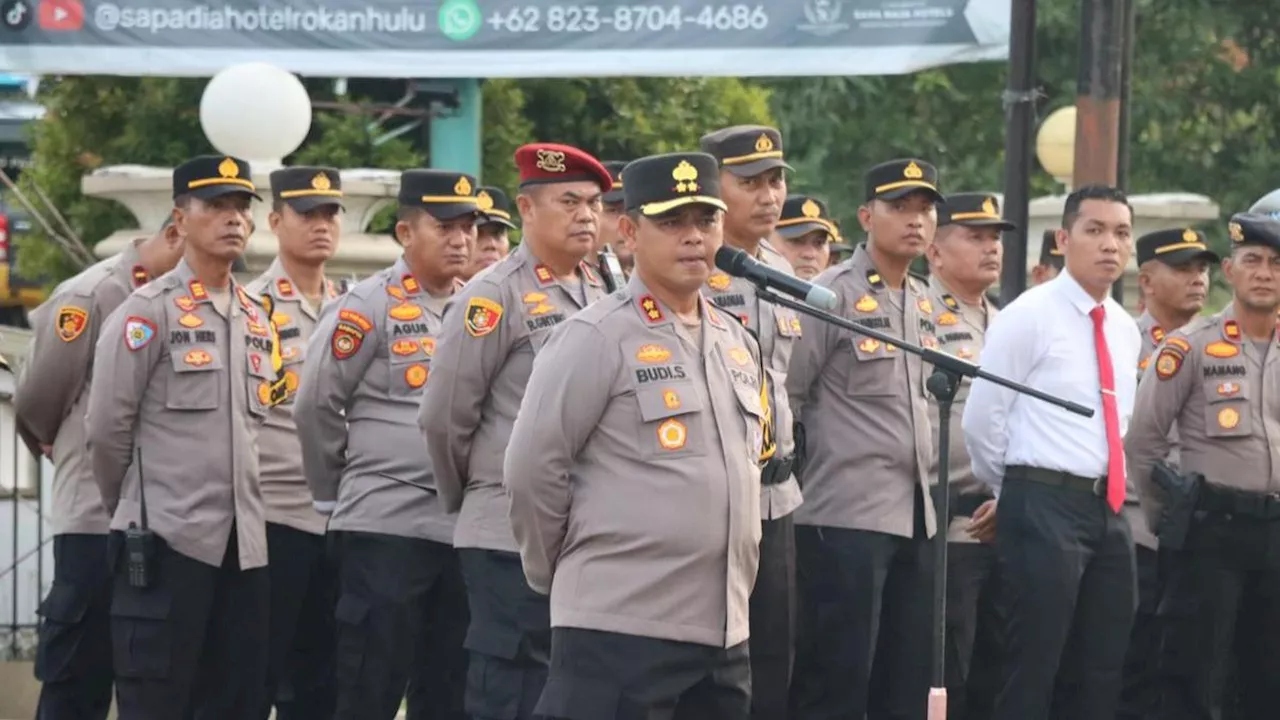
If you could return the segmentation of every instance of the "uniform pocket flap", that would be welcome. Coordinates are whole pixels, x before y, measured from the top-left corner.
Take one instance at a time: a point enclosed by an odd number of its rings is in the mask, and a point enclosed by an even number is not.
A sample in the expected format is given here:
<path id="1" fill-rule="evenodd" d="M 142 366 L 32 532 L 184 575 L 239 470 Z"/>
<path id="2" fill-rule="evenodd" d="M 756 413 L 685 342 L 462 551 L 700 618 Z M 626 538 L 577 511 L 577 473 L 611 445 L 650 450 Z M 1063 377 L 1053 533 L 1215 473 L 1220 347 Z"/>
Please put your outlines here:
<path id="1" fill-rule="evenodd" d="M 362 624 L 370 609 L 370 603 L 363 598 L 350 594 L 343 594 L 336 605 L 334 614 L 335 620 L 351 625 L 358 625 Z"/>
<path id="2" fill-rule="evenodd" d="M 637 390 L 636 395 L 642 418 L 646 422 L 651 422 L 703 410 L 702 400 L 690 384 L 685 383 L 666 386 L 658 386 Z"/>
<path id="3" fill-rule="evenodd" d="M 517 657 L 521 641 L 521 632 L 514 630 L 509 630 L 495 624 L 477 623 L 472 622 L 469 627 L 463 644 L 467 650 L 490 656 L 508 660 L 512 660 Z"/>
<path id="4" fill-rule="evenodd" d="M 90 594 L 77 586 L 67 582 L 55 581 L 51 587 L 48 595 L 37 610 L 37 614 L 51 621 L 69 624 L 74 624 L 80 622 L 84 616 L 90 604 Z"/>
<path id="5" fill-rule="evenodd" d="M 169 617 L 171 604 L 171 594 L 164 592 L 127 587 L 123 590 L 117 590 L 112 599 L 111 615 L 115 617 L 131 618 L 149 620 L 164 620 Z"/>

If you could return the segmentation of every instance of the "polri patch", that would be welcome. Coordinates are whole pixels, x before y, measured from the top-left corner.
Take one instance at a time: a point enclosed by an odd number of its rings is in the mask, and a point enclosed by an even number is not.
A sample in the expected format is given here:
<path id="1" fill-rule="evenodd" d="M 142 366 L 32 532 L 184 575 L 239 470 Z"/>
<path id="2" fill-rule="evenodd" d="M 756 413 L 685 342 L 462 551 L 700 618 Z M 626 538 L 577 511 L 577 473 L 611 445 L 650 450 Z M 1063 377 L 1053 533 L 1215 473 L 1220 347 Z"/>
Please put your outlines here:
<path id="1" fill-rule="evenodd" d="M 78 338 L 87 327 L 88 313 L 86 309 L 75 306 L 67 305 L 60 308 L 56 317 L 56 328 L 58 336 L 63 342 L 71 342 Z"/>
<path id="2" fill-rule="evenodd" d="M 465 311 L 464 322 L 466 330 L 472 337 L 483 337 L 493 332 L 498 326 L 504 311 L 503 307 L 498 303 L 484 297 L 473 297 L 469 301 Z"/>

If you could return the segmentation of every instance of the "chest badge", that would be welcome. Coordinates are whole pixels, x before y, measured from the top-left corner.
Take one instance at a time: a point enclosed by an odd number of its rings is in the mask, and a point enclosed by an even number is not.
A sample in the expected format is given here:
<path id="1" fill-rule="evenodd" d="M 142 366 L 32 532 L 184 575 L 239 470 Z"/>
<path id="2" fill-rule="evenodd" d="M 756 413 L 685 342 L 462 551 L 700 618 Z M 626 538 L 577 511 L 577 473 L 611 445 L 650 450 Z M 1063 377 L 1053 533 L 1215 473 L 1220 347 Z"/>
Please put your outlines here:
<path id="1" fill-rule="evenodd" d="M 728 289 L 732 282 L 730 276 L 722 272 L 715 272 L 708 278 L 707 283 L 712 289 L 719 291 L 723 291 Z"/>
<path id="2" fill-rule="evenodd" d="M 673 451 L 681 449 L 685 446 L 687 439 L 687 428 L 679 419 L 671 418 L 660 424 L 657 430 L 658 440 L 661 447 L 666 450 Z"/>
<path id="3" fill-rule="evenodd" d="M 1224 408 L 1217 413 L 1217 420 L 1221 428 L 1226 429 L 1234 429 L 1239 425 L 1240 419 L 1239 412 L 1233 408 Z"/>
<path id="4" fill-rule="evenodd" d="M 179 318 L 178 323 L 184 327 L 189 328 L 196 328 L 203 325 L 203 320 L 194 314 L 190 313 L 187 313 Z"/>
<path id="5" fill-rule="evenodd" d="M 875 298 L 869 295 L 864 295 L 855 303 L 854 307 L 858 312 L 867 313 L 875 311 L 879 306 L 879 305 Z"/>
<path id="6" fill-rule="evenodd" d="M 412 303 L 405 302 L 395 306 L 390 309 L 388 314 L 394 319 L 402 321 L 408 321 L 415 320 L 422 316 L 423 312 L 420 306 Z"/>

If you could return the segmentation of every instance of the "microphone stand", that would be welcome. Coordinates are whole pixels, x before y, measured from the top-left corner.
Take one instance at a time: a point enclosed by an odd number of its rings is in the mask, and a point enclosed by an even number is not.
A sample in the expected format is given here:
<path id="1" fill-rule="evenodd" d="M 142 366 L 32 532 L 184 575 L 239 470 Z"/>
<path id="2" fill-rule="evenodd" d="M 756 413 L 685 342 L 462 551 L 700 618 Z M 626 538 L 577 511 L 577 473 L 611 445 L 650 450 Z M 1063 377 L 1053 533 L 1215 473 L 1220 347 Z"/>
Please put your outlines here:
<path id="1" fill-rule="evenodd" d="M 1085 417 L 1093 417 L 1092 409 L 984 371 L 977 365 L 943 352 L 906 343 L 902 340 L 773 292 L 763 283 L 756 282 L 758 297 L 817 319 L 899 348 L 933 365 L 934 371 L 926 382 L 927 390 L 937 398 L 939 413 L 939 430 L 938 491 L 935 503 L 937 526 L 934 538 L 933 619 L 933 654 L 931 666 L 931 686 L 928 698 L 928 720 L 947 720 L 947 698 L 945 680 L 946 594 L 947 562 L 947 519 L 949 512 L 949 449 L 952 404 L 962 378 L 981 378 Z"/>

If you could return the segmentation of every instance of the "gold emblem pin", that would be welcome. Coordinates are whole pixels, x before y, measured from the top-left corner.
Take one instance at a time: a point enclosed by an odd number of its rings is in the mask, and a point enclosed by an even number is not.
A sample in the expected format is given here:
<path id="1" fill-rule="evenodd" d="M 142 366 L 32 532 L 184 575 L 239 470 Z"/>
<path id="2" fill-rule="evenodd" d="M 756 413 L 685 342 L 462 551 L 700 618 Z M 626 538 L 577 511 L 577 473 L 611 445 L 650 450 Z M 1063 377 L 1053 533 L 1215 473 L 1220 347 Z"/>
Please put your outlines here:
<path id="1" fill-rule="evenodd" d="M 482 211 L 491 210 L 494 206 L 493 200 L 487 191 L 482 190 L 477 195 L 477 207 Z"/>
<path id="2" fill-rule="evenodd" d="M 458 179 L 458 180 L 454 187 L 454 190 L 457 195 L 468 196 L 472 193 L 472 186 L 467 177 L 463 176 Z"/>
<path id="3" fill-rule="evenodd" d="M 1185 242 L 1197 242 L 1199 238 L 1196 232 L 1189 228 L 1184 230 L 1184 232 L 1181 239 Z"/>
<path id="4" fill-rule="evenodd" d="M 672 177 L 677 181 L 676 192 L 695 192 L 700 188 L 697 182 L 698 176 L 697 168 L 684 159 L 672 170 Z"/>
<path id="5" fill-rule="evenodd" d="M 923 171 L 913 160 L 903 169 L 903 176 L 908 179 L 915 180 L 921 179 L 923 176 Z"/>
<path id="6" fill-rule="evenodd" d="M 1229 238 L 1234 242 L 1243 242 L 1244 238 L 1242 227 L 1238 222 L 1230 222 L 1228 225 Z"/>
<path id="7" fill-rule="evenodd" d="M 993 198 L 987 197 L 982 204 L 982 211 L 988 215 L 996 215 L 997 213 Z"/>
<path id="8" fill-rule="evenodd" d="M 775 146 L 768 134 L 762 133 L 757 140 L 755 144 L 755 150 L 760 153 L 774 151 Z"/>
<path id="9" fill-rule="evenodd" d="M 807 199 L 801 209 L 803 216 L 810 218 L 818 218 L 821 214 L 821 208 L 813 199 Z"/>
<path id="10" fill-rule="evenodd" d="M 565 153 L 560 151 L 542 150 L 537 150 L 537 157 L 536 166 L 546 172 L 563 173 L 567 171 L 565 163 Z"/>
<path id="11" fill-rule="evenodd" d="M 218 165 L 218 171 L 221 177 L 226 178 L 235 178 L 239 176 L 239 166 L 233 159 L 227 157 Z"/>
<path id="12" fill-rule="evenodd" d="M 331 189 L 331 182 L 325 173 L 318 173 L 311 181 L 311 185 L 313 189 L 325 191 Z"/>

